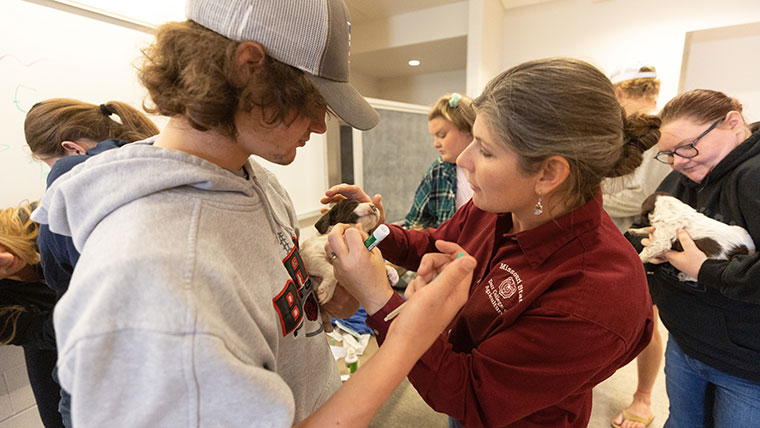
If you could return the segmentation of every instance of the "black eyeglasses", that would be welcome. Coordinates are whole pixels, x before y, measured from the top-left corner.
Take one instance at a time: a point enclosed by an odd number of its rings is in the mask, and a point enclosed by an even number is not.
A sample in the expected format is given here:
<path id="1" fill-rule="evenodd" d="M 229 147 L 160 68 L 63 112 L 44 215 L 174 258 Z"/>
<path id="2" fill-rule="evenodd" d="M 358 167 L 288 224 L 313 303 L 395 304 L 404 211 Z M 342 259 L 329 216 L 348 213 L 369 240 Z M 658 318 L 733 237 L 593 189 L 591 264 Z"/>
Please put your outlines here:
<path id="1" fill-rule="evenodd" d="M 698 156 L 699 152 L 695 145 L 717 126 L 723 119 L 722 118 L 714 122 L 709 128 L 708 128 L 691 142 L 687 144 L 677 147 L 672 151 L 660 151 L 655 155 L 655 159 L 660 162 L 673 165 L 675 155 L 685 159 L 690 159 Z"/>

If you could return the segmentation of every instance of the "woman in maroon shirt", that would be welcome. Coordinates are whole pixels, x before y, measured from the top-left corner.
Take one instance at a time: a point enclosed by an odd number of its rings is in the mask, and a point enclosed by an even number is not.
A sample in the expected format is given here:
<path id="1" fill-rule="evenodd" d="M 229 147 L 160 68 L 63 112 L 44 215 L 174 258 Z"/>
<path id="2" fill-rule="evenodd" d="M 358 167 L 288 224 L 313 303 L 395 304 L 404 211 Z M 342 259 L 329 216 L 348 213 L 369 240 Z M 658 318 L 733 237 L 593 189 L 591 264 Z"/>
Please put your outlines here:
<path id="1" fill-rule="evenodd" d="M 472 200 L 438 228 L 415 232 L 391 225 L 391 234 L 380 246 L 382 256 L 430 280 L 461 252 L 478 259 L 467 302 L 445 331 L 411 369 L 409 380 L 433 409 L 451 415 L 452 426 L 483 427 L 586 427 L 591 410 L 592 388 L 635 357 L 651 339 L 652 311 L 643 268 L 634 248 L 625 240 L 602 208 L 600 180 L 627 174 L 640 164 L 642 153 L 657 142 L 659 119 L 639 115 L 625 120 L 611 83 L 603 73 L 585 62 L 569 59 L 549 59 L 523 63 L 492 79 L 475 103 L 477 115 L 473 128 L 474 140 L 457 159 L 474 191 Z M 337 278 L 364 305 L 381 344 L 392 325 L 386 315 L 404 302 L 388 285 L 380 254 L 363 249 L 363 232 L 340 225 L 330 234 L 328 251 L 335 253 L 334 263 Z M 343 197 L 370 200 L 357 186 L 340 185 L 328 190 L 323 203 Z M 381 206 L 379 194 L 374 201 Z"/>

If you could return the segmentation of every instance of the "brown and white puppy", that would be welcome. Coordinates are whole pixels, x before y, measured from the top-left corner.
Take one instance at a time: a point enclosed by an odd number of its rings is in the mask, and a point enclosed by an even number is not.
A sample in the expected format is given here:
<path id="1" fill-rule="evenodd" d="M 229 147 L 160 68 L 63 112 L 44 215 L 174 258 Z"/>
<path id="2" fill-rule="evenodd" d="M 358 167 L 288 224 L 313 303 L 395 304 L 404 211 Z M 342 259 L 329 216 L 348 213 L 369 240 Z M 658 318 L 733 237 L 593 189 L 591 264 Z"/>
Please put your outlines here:
<path id="1" fill-rule="evenodd" d="M 370 233 L 378 225 L 380 214 L 378 209 L 372 204 L 368 202 L 360 203 L 354 200 L 346 199 L 337 203 L 316 222 L 315 226 L 319 233 L 303 242 L 299 250 L 312 282 L 317 291 L 318 300 L 321 306 L 332 298 L 337 282 L 334 276 L 333 267 L 324 249 L 327 242 L 327 235 L 334 225 L 339 223 L 350 224 L 361 224 L 364 231 Z M 326 330 L 330 331 L 330 316 L 322 309 L 323 320 Z"/>
<path id="2" fill-rule="evenodd" d="M 694 208 L 665 192 L 656 192 L 648 197 L 642 204 L 642 219 L 644 223 L 654 227 L 653 236 L 649 244 L 639 253 L 642 263 L 661 255 L 671 248 L 678 251 L 683 251 L 677 235 L 678 230 L 684 229 L 689 234 L 696 245 L 708 258 L 726 260 L 735 255 L 750 254 L 755 252 L 755 245 L 749 233 L 742 227 L 729 225 L 697 212 Z M 649 236 L 650 227 L 645 227 L 638 229 L 628 229 L 630 234 L 640 236 Z M 696 279 L 679 272 L 679 280 L 684 281 L 696 281 Z"/>

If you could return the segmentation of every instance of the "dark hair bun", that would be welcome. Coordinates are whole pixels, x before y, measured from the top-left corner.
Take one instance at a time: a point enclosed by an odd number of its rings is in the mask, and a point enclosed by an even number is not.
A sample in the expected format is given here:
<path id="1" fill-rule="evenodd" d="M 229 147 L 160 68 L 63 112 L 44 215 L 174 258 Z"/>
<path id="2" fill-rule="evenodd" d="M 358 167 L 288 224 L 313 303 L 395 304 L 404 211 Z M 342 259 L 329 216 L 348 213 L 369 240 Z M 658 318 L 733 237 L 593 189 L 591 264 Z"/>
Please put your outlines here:
<path id="1" fill-rule="evenodd" d="M 636 113 L 626 117 L 623 112 L 624 134 L 624 143 L 622 152 L 620 157 L 607 175 L 609 177 L 616 177 L 625 175 L 633 172 L 641 163 L 643 159 L 642 154 L 657 143 L 660 137 L 660 118 L 657 116 Z"/>

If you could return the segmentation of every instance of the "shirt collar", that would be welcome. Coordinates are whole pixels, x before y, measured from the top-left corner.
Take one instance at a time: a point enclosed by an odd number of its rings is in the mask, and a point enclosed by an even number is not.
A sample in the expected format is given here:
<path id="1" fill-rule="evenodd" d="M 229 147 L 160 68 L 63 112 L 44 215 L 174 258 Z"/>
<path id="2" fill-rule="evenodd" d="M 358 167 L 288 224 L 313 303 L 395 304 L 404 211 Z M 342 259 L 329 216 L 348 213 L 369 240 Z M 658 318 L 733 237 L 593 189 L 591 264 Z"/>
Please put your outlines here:
<path id="1" fill-rule="evenodd" d="M 538 227 L 515 234 L 509 233 L 504 234 L 504 238 L 516 240 L 521 249 L 532 268 L 536 269 L 555 252 L 580 235 L 600 225 L 603 211 L 601 193 L 597 192 L 586 204 L 566 214 L 556 218 Z M 511 226 L 511 221 L 507 229 Z"/>

